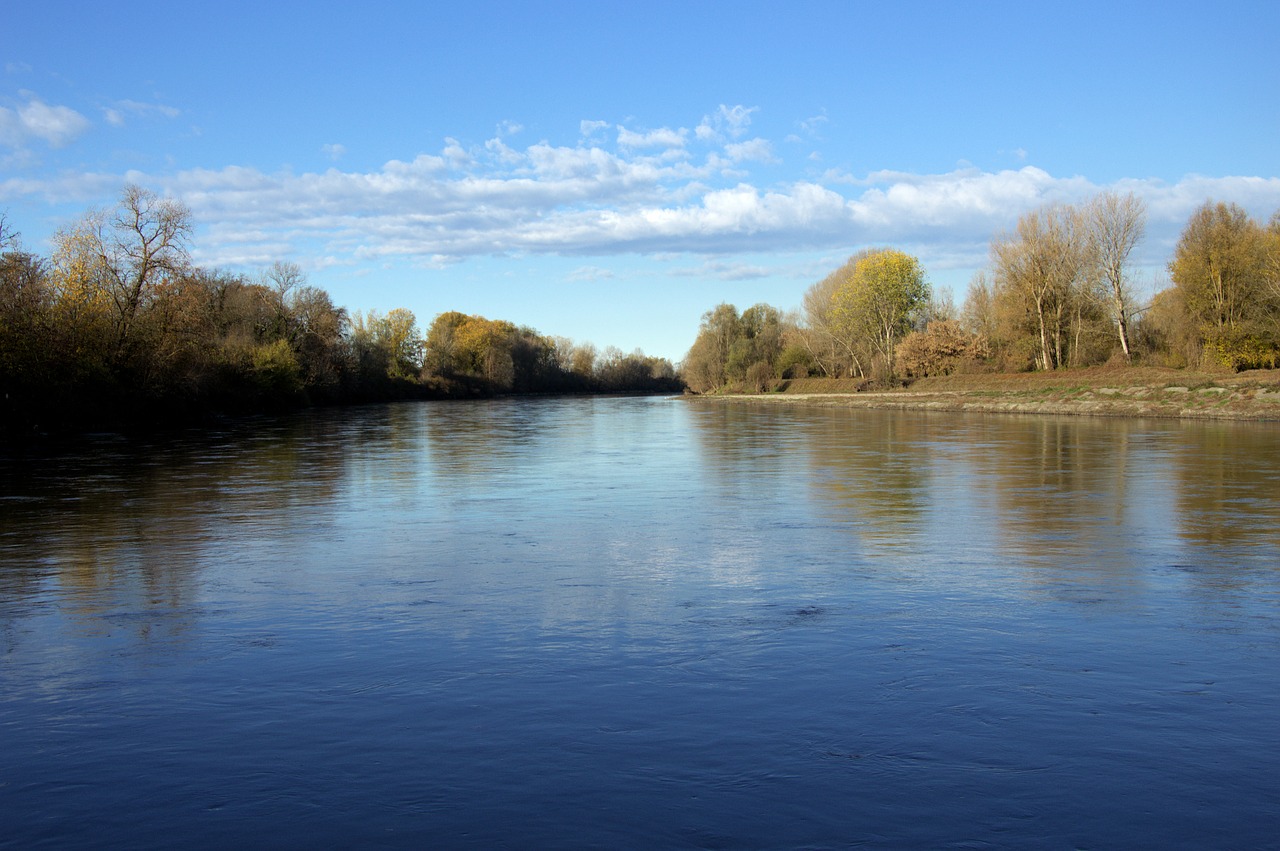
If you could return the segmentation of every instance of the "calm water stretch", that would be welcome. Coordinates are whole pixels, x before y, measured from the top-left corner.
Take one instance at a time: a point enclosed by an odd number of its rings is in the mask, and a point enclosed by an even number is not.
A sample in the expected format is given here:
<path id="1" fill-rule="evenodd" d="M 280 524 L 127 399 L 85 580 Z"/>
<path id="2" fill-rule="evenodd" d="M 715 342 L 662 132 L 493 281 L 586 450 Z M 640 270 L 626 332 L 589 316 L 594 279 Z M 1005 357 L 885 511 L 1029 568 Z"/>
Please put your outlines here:
<path id="1" fill-rule="evenodd" d="M 662 399 L 577 399 L 405 404 L 319 412 L 134 445 L 104 436 L 58 458 L 0 462 L 0 846 L 8 848 L 336 847 L 617 848 L 965 847 L 1280 848 L 1280 426 L 771 408 Z"/>

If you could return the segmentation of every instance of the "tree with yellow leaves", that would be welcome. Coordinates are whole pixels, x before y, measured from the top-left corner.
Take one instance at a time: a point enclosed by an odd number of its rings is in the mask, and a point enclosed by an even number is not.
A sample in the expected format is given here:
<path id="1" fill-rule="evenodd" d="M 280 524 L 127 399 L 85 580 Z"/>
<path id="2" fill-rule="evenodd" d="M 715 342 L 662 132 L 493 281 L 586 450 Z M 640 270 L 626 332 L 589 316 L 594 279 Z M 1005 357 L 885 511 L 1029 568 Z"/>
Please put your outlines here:
<path id="1" fill-rule="evenodd" d="M 895 351 L 899 340 L 911 330 L 920 313 L 929 303 L 930 289 L 922 266 L 916 257 L 895 249 L 884 249 L 868 253 L 856 262 L 847 280 L 832 292 L 830 315 L 834 324 L 845 338 L 861 337 L 870 341 L 883 365 L 884 377 L 891 378 L 895 375 Z"/>
<path id="2" fill-rule="evenodd" d="M 57 234 L 54 261 L 63 300 L 76 311 L 109 305 L 113 314 L 116 356 L 126 351 L 136 319 L 149 305 L 163 282 L 188 271 L 190 263 L 186 244 L 192 229 L 190 212 L 183 204 L 132 184 L 126 187 L 115 210 L 89 212 L 75 225 Z"/>

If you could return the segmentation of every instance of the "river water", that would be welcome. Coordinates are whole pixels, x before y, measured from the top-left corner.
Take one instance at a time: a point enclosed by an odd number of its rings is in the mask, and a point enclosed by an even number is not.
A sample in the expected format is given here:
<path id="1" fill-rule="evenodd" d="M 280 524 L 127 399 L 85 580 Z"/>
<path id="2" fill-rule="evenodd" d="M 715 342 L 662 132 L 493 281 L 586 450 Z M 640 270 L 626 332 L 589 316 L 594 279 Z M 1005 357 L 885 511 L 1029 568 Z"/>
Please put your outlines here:
<path id="1" fill-rule="evenodd" d="M 101 435 L 56 456 L 0 461 L 0 846 L 11 848 L 327 847 L 622 848 L 957 847 L 1280 847 L 1280 427 L 1265 425 L 860 411 L 599 398 L 402 404 L 314 412 L 136 443 Z"/>

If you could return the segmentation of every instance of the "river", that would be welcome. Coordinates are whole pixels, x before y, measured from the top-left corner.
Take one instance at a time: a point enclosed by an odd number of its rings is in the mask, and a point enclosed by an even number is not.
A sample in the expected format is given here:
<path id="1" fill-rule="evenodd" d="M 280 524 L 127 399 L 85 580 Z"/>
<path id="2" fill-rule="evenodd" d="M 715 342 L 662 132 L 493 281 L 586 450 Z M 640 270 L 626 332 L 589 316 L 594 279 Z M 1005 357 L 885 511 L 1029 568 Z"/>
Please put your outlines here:
<path id="1" fill-rule="evenodd" d="M 1273 425 L 758 407 L 651 397 L 403 403 L 319 411 L 137 441 L 97 435 L 54 454 L 0 460 L 0 848 L 388 847 L 559 848 L 1027 847 L 1280 848 L 1280 428 Z"/>

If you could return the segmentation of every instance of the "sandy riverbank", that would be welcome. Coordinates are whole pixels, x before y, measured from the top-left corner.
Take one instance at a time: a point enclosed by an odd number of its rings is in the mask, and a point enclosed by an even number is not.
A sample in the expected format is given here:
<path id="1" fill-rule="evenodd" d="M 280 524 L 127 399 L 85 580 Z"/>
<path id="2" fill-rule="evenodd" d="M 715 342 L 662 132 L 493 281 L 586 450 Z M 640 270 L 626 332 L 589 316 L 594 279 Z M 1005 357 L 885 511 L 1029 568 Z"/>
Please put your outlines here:
<path id="1" fill-rule="evenodd" d="M 802 379 L 779 382 L 773 391 L 759 394 L 718 394 L 695 398 L 749 403 L 949 411 L 1128 417 L 1152 417 L 1267 421 L 1280 422 L 1280 369 L 1219 375 L 1153 368 L 1095 368 L 1044 373 L 951 376 L 918 380 L 906 388 L 887 391 L 856 391 L 856 382 L 825 379 Z"/>

